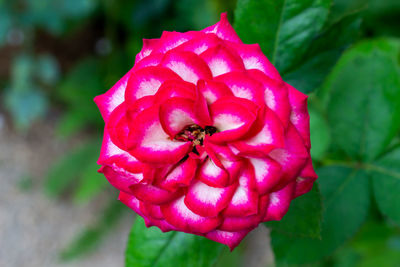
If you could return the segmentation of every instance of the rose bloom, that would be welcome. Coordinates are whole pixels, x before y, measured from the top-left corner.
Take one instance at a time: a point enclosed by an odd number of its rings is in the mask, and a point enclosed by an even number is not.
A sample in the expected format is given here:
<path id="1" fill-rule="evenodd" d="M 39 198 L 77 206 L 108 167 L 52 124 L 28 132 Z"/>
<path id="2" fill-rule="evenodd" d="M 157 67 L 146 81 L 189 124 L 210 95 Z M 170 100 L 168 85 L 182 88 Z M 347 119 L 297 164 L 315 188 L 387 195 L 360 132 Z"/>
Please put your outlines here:
<path id="1" fill-rule="evenodd" d="M 161 39 L 144 39 L 142 50 L 137 54 L 134 67 L 106 93 L 95 98 L 105 123 L 104 138 L 98 163 L 102 166 L 100 170 L 112 185 L 120 191 L 119 199 L 143 218 L 147 226 L 157 226 L 164 232 L 173 230 L 200 235 L 229 246 L 232 250 L 253 229 L 261 222 L 282 219 L 293 199 L 309 191 L 317 177 L 313 169 L 310 154 L 309 119 L 307 108 L 307 96 L 283 81 L 278 72 L 262 52 L 258 44 L 243 44 L 228 21 L 226 14 L 222 14 L 220 22 L 201 31 L 177 32 L 163 32 Z"/>

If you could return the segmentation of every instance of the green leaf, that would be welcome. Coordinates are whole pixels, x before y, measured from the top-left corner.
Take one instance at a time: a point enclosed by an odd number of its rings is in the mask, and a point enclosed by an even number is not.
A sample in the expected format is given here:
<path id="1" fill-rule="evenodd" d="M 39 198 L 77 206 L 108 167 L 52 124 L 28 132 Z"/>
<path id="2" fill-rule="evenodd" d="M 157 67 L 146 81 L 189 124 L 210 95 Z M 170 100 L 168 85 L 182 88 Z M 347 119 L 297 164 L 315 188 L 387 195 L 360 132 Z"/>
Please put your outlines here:
<path id="1" fill-rule="evenodd" d="M 312 190 L 306 194 L 301 196 L 291 202 L 290 208 L 288 212 L 281 221 L 277 221 L 267 222 L 266 226 L 272 229 L 290 236 L 310 237 L 315 238 L 319 238 L 321 229 L 321 220 L 322 210 L 320 193 L 318 188 L 318 184 L 315 183 Z"/>
<path id="2" fill-rule="evenodd" d="M 344 49 L 352 43 L 358 38 L 361 21 L 359 14 L 351 14 L 342 18 L 325 29 L 313 40 L 309 48 L 299 64 L 296 65 L 283 75 L 284 80 L 298 89 L 305 93 L 309 93 L 319 88 L 328 74 L 336 63 Z"/>
<path id="3" fill-rule="evenodd" d="M 331 167 L 325 167 L 318 170 L 320 188 L 323 199 L 323 219 L 322 224 L 321 239 L 301 238 L 294 238 L 283 235 L 274 230 L 272 233 L 272 243 L 277 261 L 282 263 L 297 264 L 307 263 L 316 261 L 330 254 L 339 246 L 355 234 L 366 218 L 369 208 L 369 181 L 365 172 L 342 167 L 333 166 Z"/>
<path id="4" fill-rule="evenodd" d="M 334 68 L 323 89 L 328 96 L 328 118 L 332 131 L 332 140 L 350 156 L 355 159 L 365 161 L 370 161 L 383 152 L 397 132 L 400 125 L 400 70 L 398 57 L 400 52 L 400 42 L 394 40 L 381 39 L 362 42 L 346 52 Z"/>
<path id="5" fill-rule="evenodd" d="M 162 233 L 158 228 L 152 227 L 147 229 L 142 218 L 137 216 L 131 232 L 129 238 L 126 251 L 126 267 L 145 267 L 149 266 L 156 267 L 166 267 L 187 266 L 196 267 L 211 266 L 216 260 L 218 256 L 222 251 L 223 245 L 199 236 L 174 231 L 166 233 Z"/>
<path id="6" fill-rule="evenodd" d="M 323 117 L 321 113 L 317 112 L 315 109 L 310 106 L 309 108 L 310 122 L 310 137 L 312 146 L 311 147 L 311 153 L 312 159 L 317 160 L 321 160 L 327 151 L 329 147 L 331 141 L 329 129 L 328 125 L 325 118 Z"/>
<path id="7" fill-rule="evenodd" d="M 315 35 L 322 29 L 328 16 L 331 0 L 238 0 L 237 7 L 235 13 L 235 28 L 239 35 L 245 43 L 259 43 L 263 51 L 280 72 L 284 72 L 287 70 L 301 59 Z"/>
<path id="8" fill-rule="evenodd" d="M 91 252 L 98 246 L 102 239 L 122 217 L 123 213 L 126 209 L 124 205 L 118 201 L 112 200 L 95 223 L 89 226 L 80 233 L 66 248 L 61 251 L 60 256 L 62 260 L 66 261 L 78 258 L 83 256 Z"/>
<path id="9" fill-rule="evenodd" d="M 380 209 L 382 213 L 400 225 L 400 156 L 400 149 L 398 148 L 383 157 L 373 164 L 373 166 L 370 166 L 371 174 L 373 178 L 373 186 L 374 190 L 375 198 Z"/>

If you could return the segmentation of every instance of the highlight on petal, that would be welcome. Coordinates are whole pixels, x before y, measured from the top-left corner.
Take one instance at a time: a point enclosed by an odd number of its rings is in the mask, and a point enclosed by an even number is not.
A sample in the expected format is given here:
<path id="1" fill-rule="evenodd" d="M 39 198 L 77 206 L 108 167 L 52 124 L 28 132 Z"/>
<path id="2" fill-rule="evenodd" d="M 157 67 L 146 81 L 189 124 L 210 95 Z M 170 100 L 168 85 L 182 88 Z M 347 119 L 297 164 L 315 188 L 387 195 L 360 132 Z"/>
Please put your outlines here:
<path id="1" fill-rule="evenodd" d="M 230 24 L 227 18 L 227 13 L 222 13 L 221 16 L 220 21 L 216 24 L 206 28 L 202 30 L 203 32 L 216 34 L 218 37 L 224 40 L 233 42 L 238 43 L 242 43 L 242 42 L 231 25 Z"/>
<path id="2" fill-rule="evenodd" d="M 134 103 L 136 100 L 149 95 L 154 95 L 157 91 L 163 82 L 170 80 L 182 80 L 179 76 L 170 69 L 156 66 L 150 66 L 139 70 L 134 72 L 129 79 L 126 89 L 125 94 L 125 98 L 129 105 Z"/>
<path id="3" fill-rule="evenodd" d="M 189 151 L 191 147 L 191 142 L 183 142 L 175 140 L 171 140 L 167 133 L 164 132 L 158 116 L 159 112 L 158 107 L 153 107 L 143 111 L 137 115 L 130 126 L 131 131 L 129 137 L 130 142 L 129 145 L 129 152 L 141 161 L 151 163 L 175 163 L 182 159 Z"/>
<path id="4" fill-rule="evenodd" d="M 221 222 L 221 217 L 204 217 L 194 213 L 188 208 L 184 202 L 184 196 L 183 196 L 173 201 L 161 206 L 161 210 L 164 215 L 167 222 L 176 227 L 186 232 L 205 233 L 209 232 L 216 228 Z"/>
<path id="5" fill-rule="evenodd" d="M 162 59 L 161 65 L 171 70 L 181 77 L 185 81 L 197 84 L 199 79 L 211 79 L 212 75 L 210 70 L 206 63 L 197 55 L 192 52 L 182 51 L 171 51 L 165 54 L 163 61 Z"/>
<path id="6" fill-rule="evenodd" d="M 244 71 L 245 69 L 240 57 L 233 51 L 228 50 L 225 46 L 219 45 L 218 46 L 211 48 L 202 53 L 200 56 L 207 64 L 211 71 L 213 76 L 217 76 L 234 71 Z"/>
<path id="7" fill-rule="evenodd" d="M 236 189 L 236 185 L 231 185 L 227 187 L 223 188 L 213 187 L 206 184 L 202 182 L 197 180 L 192 183 L 188 189 L 184 200 L 186 205 L 189 209 L 195 213 L 205 217 L 214 217 L 218 215 L 229 203 Z"/>

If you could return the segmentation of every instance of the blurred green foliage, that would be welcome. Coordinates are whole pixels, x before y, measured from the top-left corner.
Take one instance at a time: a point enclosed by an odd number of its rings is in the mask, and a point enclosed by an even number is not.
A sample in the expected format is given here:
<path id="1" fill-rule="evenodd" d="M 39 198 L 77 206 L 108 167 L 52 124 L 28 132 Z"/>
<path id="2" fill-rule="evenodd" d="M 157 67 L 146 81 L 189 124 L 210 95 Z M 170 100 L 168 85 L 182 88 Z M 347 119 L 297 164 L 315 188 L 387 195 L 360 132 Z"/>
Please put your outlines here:
<path id="1" fill-rule="evenodd" d="M 158 38 L 164 30 L 184 31 L 201 29 L 216 22 L 221 12 L 227 11 L 230 20 L 244 42 L 259 43 L 266 54 L 279 70 L 283 78 L 298 89 L 310 95 L 309 101 L 312 153 L 319 179 L 311 192 L 294 200 L 286 217 L 280 222 L 272 222 L 265 224 L 272 229 L 271 238 L 277 266 L 399 266 L 400 260 L 400 56 L 400 2 L 396 0 L 215 0 L 202 1 L 194 0 L 119 0 L 20 0 L 12 1 L 0 0 L 0 96 L 1 110 L 8 113 L 17 130 L 26 131 L 34 122 L 57 116 L 57 136 L 65 138 L 87 134 L 90 138 L 69 150 L 49 170 L 44 186 L 46 192 L 53 197 L 67 196 L 78 204 L 94 201 L 99 195 L 108 197 L 106 179 L 96 172 L 103 123 L 92 97 L 107 91 L 132 65 L 135 56 L 142 46 L 142 38 Z M 127 247 L 126 260 L 127 266 L 148 266 L 155 262 L 162 266 L 173 264 L 179 266 L 211 266 L 237 265 L 241 262 L 243 244 L 232 253 L 219 245 L 200 237 L 178 233 L 163 234 L 157 229 L 144 230 L 143 220 L 139 218 L 134 224 Z M 102 216 L 81 232 L 61 254 L 61 258 L 67 260 L 83 256 L 97 247 L 106 233 L 115 226 L 126 209 L 111 196 L 106 203 Z M 30 187 L 30 178 L 21 181 L 21 187 Z"/>

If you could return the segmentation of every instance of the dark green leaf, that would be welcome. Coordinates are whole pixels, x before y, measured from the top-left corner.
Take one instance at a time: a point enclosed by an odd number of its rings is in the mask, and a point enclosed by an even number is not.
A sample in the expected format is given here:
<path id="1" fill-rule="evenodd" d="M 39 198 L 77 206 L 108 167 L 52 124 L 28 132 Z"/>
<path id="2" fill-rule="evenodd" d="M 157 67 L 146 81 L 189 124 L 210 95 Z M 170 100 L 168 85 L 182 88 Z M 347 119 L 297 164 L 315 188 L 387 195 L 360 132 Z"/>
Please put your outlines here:
<path id="1" fill-rule="evenodd" d="M 316 261 L 333 252 L 339 246 L 354 235 L 364 221 L 367 215 L 369 207 L 369 189 L 368 178 L 365 172 L 355 170 L 348 168 L 332 166 L 323 168 L 318 170 L 320 190 L 323 198 L 323 216 L 321 236 L 321 240 L 306 238 L 292 238 L 281 234 L 276 231 L 272 231 L 272 245 L 278 262 L 298 264 Z"/>
<path id="2" fill-rule="evenodd" d="M 311 153 L 312 159 L 317 160 L 321 160 L 325 154 L 329 147 L 331 141 L 329 129 L 328 125 L 325 118 L 316 110 L 310 106 L 309 108 L 310 122 L 310 137 L 312 146 L 311 147 Z"/>
<path id="3" fill-rule="evenodd" d="M 378 40 L 364 41 L 346 52 L 334 68 L 323 89 L 328 96 L 328 118 L 332 131 L 332 139 L 350 156 L 355 159 L 366 161 L 372 160 L 384 150 L 398 131 L 400 124 L 400 71 L 398 58 L 400 50 L 400 42 L 393 40 L 378 39 Z"/>
<path id="4" fill-rule="evenodd" d="M 373 186 L 376 200 L 379 207 L 383 214 L 387 216 L 398 224 L 400 224 L 400 155 L 400 150 L 399 148 L 379 159 L 377 162 L 370 166 L 372 172 L 371 174 L 373 178 Z"/>
<path id="5" fill-rule="evenodd" d="M 315 35 L 321 30 L 325 23 L 329 12 L 331 0 L 239 0 L 237 6 L 235 13 L 235 28 L 242 39 L 246 43 L 259 43 L 263 51 L 280 72 L 284 72 L 301 59 Z"/>
<path id="6" fill-rule="evenodd" d="M 195 235 L 172 231 L 174 232 L 162 233 L 157 227 L 146 228 L 142 218 L 137 217 L 132 229 L 128 242 L 126 252 L 126 267 L 145 267 L 149 266 L 156 267 L 168 267 L 187 266 L 196 267 L 211 266 L 216 260 L 218 256 L 222 251 L 223 245 Z"/>
<path id="7" fill-rule="evenodd" d="M 321 229 L 321 220 L 322 210 L 320 193 L 318 188 L 318 184 L 314 184 L 314 186 L 312 190 L 306 194 L 292 201 L 290 208 L 288 212 L 280 222 L 275 221 L 266 223 L 266 226 L 271 228 L 279 232 L 292 236 L 319 238 Z"/>
<path id="8" fill-rule="evenodd" d="M 323 31 L 312 43 L 301 61 L 290 70 L 283 77 L 287 82 L 303 92 L 308 93 L 318 89 L 339 58 L 344 49 L 358 38 L 361 21 L 358 14 L 351 14 L 341 19 Z"/>

